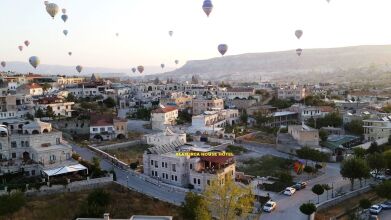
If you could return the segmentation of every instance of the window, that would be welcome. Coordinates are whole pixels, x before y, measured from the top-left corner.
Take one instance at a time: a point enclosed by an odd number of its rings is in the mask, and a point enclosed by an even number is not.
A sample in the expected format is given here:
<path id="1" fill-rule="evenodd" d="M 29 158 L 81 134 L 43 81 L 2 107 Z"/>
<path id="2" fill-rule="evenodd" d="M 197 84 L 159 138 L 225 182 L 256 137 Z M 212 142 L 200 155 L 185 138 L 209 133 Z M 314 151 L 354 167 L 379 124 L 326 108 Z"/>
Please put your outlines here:
<path id="1" fill-rule="evenodd" d="M 171 174 L 171 179 L 174 180 L 174 176 L 172 175 Z"/>
<path id="2" fill-rule="evenodd" d="M 50 161 L 55 161 L 56 160 L 56 156 L 55 155 L 51 155 L 50 157 Z"/>
<path id="3" fill-rule="evenodd" d="M 155 164 L 155 168 L 158 168 L 158 162 L 156 160 Z"/>
<path id="4" fill-rule="evenodd" d="M 60 144 L 60 138 L 56 138 L 56 144 Z"/>
<path id="5" fill-rule="evenodd" d="M 12 148 L 16 148 L 17 146 L 17 145 L 16 141 L 12 141 L 11 144 L 11 145 Z"/>
<path id="6" fill-rule="evenodd" d="M 95 132 L 99 130 L 97 128 L 93 128 L 94 133 Z"/>
<path id="7" fill-rule="evenodd" d="M 207 185 L 210 185 L 210 180 L 207 180 Z"/>
<path id="8" fill-rule="evenodd" d="M 162 162 L 162 167 L 166 167 L 164 165 L 164 162 Z"/>
<path id="9" fill-rule="evenodd" d="M 16 153 L 12 153 L 12 158 L 16 158 Z"/>
<path id="10" fill-rule="evenodd" d="M 30 147 L 29 144 L 29 142 L 27 141 L 25 141 L 25 147 Z"/>
<path id="11" fill-rule="evenodd" d="M 32 170 L 31 173 L 32 176 L 36 175 L 35 174 L 35 170 Z"/>
<path id="12" fill-rule="evenodd" d="M 0 142 L 0 151 L 2 148 L 2 144 Z"/>
<path id="13" fill-rule="evenodd" d="M 176 172 L 176 164 L 172 164 L 172 171 L 175 172 Z"/>
<path id="14" fill-rule="evenodd" d="M 100 128 L 100 132 L 104 132 L 105 130 L 105 128 Z"/>
<path id="15" fill-rule="evenodd" d="M 108 127 L 108 131 L 113 131 L 113 128 L 112 127 Z"/>
<path id="16" fill-rule="evenodd" d="M 198 185 L 200 185 L 200 179 L 198 179 Z"/>
<path id="17" fill-rule="evenodd" d="M 154 176 L 154 171 L 151 171 L 151 175 Z"/>
<path id="18" fill-rule="evenodd" d="M 24 147 L 25 143 L 24 145 L 24 141 L 21 141 L 21 147 Z"/>
<path id="19" fill-rule="evenodd" d="M 169 167 L 168 166 L 166 161 L 165 164 L 165 168 Z"/>
<path id="20" fill-rule="evenodd" d="M 153 160 L 151 160 L 151 165 L 153 165 Z"/>
<path id="21" fill-rule="evenodd" d="M 190 165 L 190 169 L 193 169 L 193 165 L 191 163 Z"/>
<path id="22" fill-rule="evenodd" d="M 196 178 L 193 178 L 193 183 L 196 184 Z"/>

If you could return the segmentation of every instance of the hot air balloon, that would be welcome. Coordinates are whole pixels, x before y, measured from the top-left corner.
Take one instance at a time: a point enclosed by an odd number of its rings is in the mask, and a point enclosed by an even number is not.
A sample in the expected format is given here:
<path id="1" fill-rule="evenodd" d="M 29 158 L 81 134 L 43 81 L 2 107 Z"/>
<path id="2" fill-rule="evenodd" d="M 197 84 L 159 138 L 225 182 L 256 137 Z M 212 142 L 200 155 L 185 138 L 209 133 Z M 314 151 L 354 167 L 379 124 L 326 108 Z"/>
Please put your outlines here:
<path id="1" fill-rule="evenodd" d="M 131 69 L 133 73 L 135 73 L 137 69 L 134 67 Z"/>
<path id="2" fill-rule="evenodd" d="M 228 46 L 225 44 L 222 44 L 218 45 L 218 50 L 223 57 L 224 55 L 227 51 L 228 50 Z"/>
<path id="3" fill-rule="evenodd" d="M 66 14 L 66 9 L 64 7 L 62 10 L 63 15 L 64 14 Z"/>
<path id="4" fill-rule="evenodd" d="M 72 52 L 68 52 L 68 55 L 71 56 L 72 54 Z"/>
<path id="5" fill-rule="evenodd" d="M 65 23 L 67 21 L 68 17 L 66 14 L 63 14 L 61 17 L 61 18 Z"/>
<path id="6" fill-rule="evenodd" d="M 80 74 L 83 68 L 82 66 L 78 65 L 77 67 L 76 65 L 76 69 Z"/>
<path id="7" fill-rule="evenodd" d="M 162 64 L 160 65 L 162 69 L 165 67 L 165 64 Z"/>
<path id="8" fill-rule="evenodd" d="M 169 31 L 169 36 L 171 36 L 172 37 L 174 32 L 173 31 Z"/>
<path id="9" fill-rule="evenodd" d="M 33 56 L 29 58 L 29 62 L 34 68 L 38 68 L 37 67 L 40 63 L 40 59 L 36 56 Z"/>
<path id="10" fill-rule="evenodd" d="M 209 17 L 210 14 L 213 8 L 213 4 L 212 4 L 211 0 L 204 0 L 202 8 L 206 15 Z"/>
<path id="11" fill-rule="evenodd" d="M 18 48 L 21 52 L 23 50 L 23 46 L 18 46 Z"/>
<path id="12" fill-rule="evenodd" d="M 63 30 L 63 33 L 66 37 L 68 33 L 68 30 Z"/>
<path id="13" fill-rule="evenodd" d="M 140 65 L 140 66 L 137 67 L 137 69 L 140 74 L 144 71 L 144 67 Z"/>
<path id="14" fill-rule="evenodd" d="M 28 47 L 30 43 L 27 39 L 25 42 L 24 40 L 24 44 L 27 46 L 25 47 Z"/>
<path id="15" fill-rule="evenodd" d="M 174 61 L 176 65 L 179 64 L 179 60 L 176 60 Z"/>
<path id="16" fill-rule="evenodd" d="M 58 13 L 59 9 L 59 8 L 56 4 L 52 3 L 48 3 L 46 6 L 46 10 L 50 16 L 54 19 L 55 15 Z"/>
<path id="17" fill-rule="evenodd" d="M 119 35 L 119 33 L 116 33 L 117 38 Z"/>
<path id="18" fill-rule="evenodd" d="M 3 62 L 2 60 L 1 65 L 3 68 L 6 66 L 6 62 L 4 61 Z"/>
<path id="19" fill-rule="evenodd" d="M 301 56 L 302 52 L 302 50 L 303 49 L 300 48 L 296 49 L 296 52 L 298 56 Z"/>
<path id="20" fill-rule="evenodd" d="M 44 5 L 46 6 L 50 3 L 48 1 L 44 1 Z"/>
<path id="21" fill-rule="evenodd" d="M 301 30 L 296 30 L 295 33 L 295 35 L 299 40 L 303 34 L 303 31 Z"/>
<path id="22" fill-rule="evenodd" d="M 330 3 L 330 0 L 327 0 L 328 3 Z"/>

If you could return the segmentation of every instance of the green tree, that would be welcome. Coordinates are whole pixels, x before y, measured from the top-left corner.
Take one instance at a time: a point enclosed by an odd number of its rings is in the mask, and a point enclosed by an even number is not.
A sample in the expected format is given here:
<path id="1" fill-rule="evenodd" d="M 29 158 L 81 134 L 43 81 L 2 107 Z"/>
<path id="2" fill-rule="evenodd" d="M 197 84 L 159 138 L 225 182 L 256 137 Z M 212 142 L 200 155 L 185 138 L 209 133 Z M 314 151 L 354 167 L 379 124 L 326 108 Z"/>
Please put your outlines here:
<path id="1" fill-rule="evenodd" d="M 315 205 L 316 204 L 310 203 L 305 203 L 301 205 L 299 209 L 300 209 L 301 212 L 309 217 L 311 215 L 315 212 L 316 212 L 316 208 L 317 209 Z"/>
<path id="2" fill-rule="evenodd" d="M 372 154 L 378 152 L 378 153 L 382 153 L 383 151 L 383 147 L 378 145 L 376 141 L 373 141 L 370 146 L 367 150 L 367 153 Z"/>
<path id="3" fill-rule="evenodd" d="M 30 120 L 34 120 L 34 116 L 29 112 L 26 114 L 26 119 Z"/>
<path id="4" fill-rule="evenodd" d="M 390 199 L 391 199 L 391 180 L 386 180 L 388 181 L 385 181 L 378 185 L 375 189 L 376 192 L 378 196 L 383 198 Z"/>
<path id="5" fill-rule="evenodd" d="M 329 154 L 321 152 L 315 149 L 305 146 L 298 150 L 296 150 L 296 153 L 299 158 L 304 159 L 306 160 L 306 166 L 307 164 L 307 160 L 313 160 L 311 161 L 322 162 L 327 162 L 329 158 Z"/>
<path id="6" fill-rule="evenodd" d="M 272 121 L 274 119 L 271 116 L 264 114 L 260 112 L 256 112 L 254 115 L 254 117 L 258 126 L 263 126 L 268 123 Z"/>
<path id="7" fill-rule="evenodd" d="M 209 186 L 205 190 L 203 194 L 208 204 L 209 210 L 213 210 L 213 213 L 221 220 L 229 220 L 236 219 L 236 216 L 240 216 L 241 218 L 245 218 L 248 214 L 248 213 L 252 211 L 254 202 L 254 197 L 249 186 L 244 188 L 237 185 L 232 178 L 229 177 L 225 179 L 223 186 L 219 180 L 213 180 Z"/>
<path id="8" fill-rule="evenodd" d="M 359 205 L 361 209 L 369 209 L 371 207 L 371 203 L 370 200 L 366 199 L 362 199 L 359 201 Z"/>
<path id="9" fill-rule="evenodd" d="M 100 217 L 105 213 L 108 206 L 111 200 L 111 195 L 102 189 L 95 189 L 88 195 L 87 200 L 86 207 L 81 206 L 81 212 L 82 212 L 84 216 L 95 217 Z"/>
<path id="10" fill-rule="evenodd" d="M 388 150 L 383 153 L 384 154 L 385 164 L 386 162 L 386 167 L 389 169 L 391 169 L 391 149 L 389 150 Z"/>
<path id="11" fill-rule="evenodd" d="M 44 113 L 42 109 L 41 108 L 37 108 L 39 109 L 35 112 L 35 117 L 38 118 L 40 118 L 44 117 Z"/>
<path id="12" fill-rule="evenodd" d="M 354 182 L 355 178 L 360 180 L 360 183 L 363 178 L 365 178 L 369 177 L 369 174 L 370 170 L 368 166 L 365 161 L 365 160 L 359 158 L 355 158 L 354 157 L 346 159 L 341 163 L 340 175 L 341 174 L 344 178 L 348 178 L 351 184 L 351 189 L 353 192 L 354 186 Z"/>
<path id="13" fill-rule="evenodd" d="M 391 134 L 388 138 L 388 145 L 391 145 Z"/>
<path id="14" fill-rule="evenodd" d="M 116 102 L 115 101 L 112 97 L 108 97 L 107 99 L 103 100 L 103 102 L 107 108 L 114 108 L 116 106 Z"/>
<path id="15" fill-rule="evenodd" d="M 323 194 L 324 192 L 324 188 L 321 186 L 323 185 L 317 184 L 312 187 L 312 192 L 317 195 L 318 199 L 318 204 L 319 202 L 319 196 Z"/>
<path id="16" fill-rule="evenodd" d="M 184 203 L 182 203 L 181 211 L 184 219 L 195 220 L 207 220 L 212 219 L 210 211 L 208 209 L 207 204 L 204 198 L 203 197 L 192 192 L 190 192 L 186 194 Z"/>
<path id="17" fill-rule="evenodd" d="M 362 158 L 362 159 L 364 158 L 366 154 L 366 150 L 362 148 L 358 147 L 353 149 L 353 153 L 356 158 Z"/>
<path id="18" fill-rule="evenodd" d="M 45 83 L 41 85 L 41 86 L 43 90 L 43 91 L 47 92 L 48 90 L 52 88 L 52 87 L 49 83 Z"/>
<path id="19" fill-rule="evenodd" d="M 367 156 L 367 160 L 368 166 L 372 169 L 370 170 L 375 170 L 376 176 L 383 170 L 385 169 L 387 165 L 386 162 L 384 155 L 380 153 L 376 152 L 372 154 L 370 154 Z"/>
<path id="20" fill-rule="evenodd" d="M 321 140 L 323 142 L 327 141 L 328 136 L 328 132 L 326 131 L 321 129 L 319 132 L 319 137 Z"/>
<path id="21" fill-rule="evenodd" d="M 351 122 L 346 124 L 345 126 L 345 130 L 352 134 L 356 135 L 361 136 L 364 134 L 363 121 L 361 120 L 352 120 Z"/>
<path id="22" fill-rule="evenodd" d="M 241 122 L 246 125 L 247 125 L 248 117 L 246 110 L 242 110 L 240 117 Z"/>
<path id="23" fill-rule="evenodd" d="M 8 195 L 6 195 L 0 196 L 0 216 L 2 216 L 14 213 L 15 212 L 22 208 L 26 203 L 26 200 L 24 194 L 21 192 L 15 192 Z"/>
<path id="24" fill-rule="evenodd" d="M 55 114 L 52 107 L 51 106 L 47 106 L 46 109 L 46 116 L 52 118 L 56 115 Z"/>
<path id="25" fill-rule="evenodd" d="M 323 189 L 326 191 L 326 196 L 328 201 L 328 191 L 332 189 L 328 184 L 322 184 Z"/>
<path id="26" fill-rule="evenodd" d="M 68 94 L 65 100 L 69 102 L 76 102 L 77 100 L 75 96 L 71 93 L 68 93 Z"/>
<path id="27" fill-rule="evenodd" d="M 288 108 L 294 104 L 294 101 L 290 100 L 286 100 L 278 99 L 274 97 L 269 101 L 269 103 L 268 104 L 279 109 L 283 109 Z"/>

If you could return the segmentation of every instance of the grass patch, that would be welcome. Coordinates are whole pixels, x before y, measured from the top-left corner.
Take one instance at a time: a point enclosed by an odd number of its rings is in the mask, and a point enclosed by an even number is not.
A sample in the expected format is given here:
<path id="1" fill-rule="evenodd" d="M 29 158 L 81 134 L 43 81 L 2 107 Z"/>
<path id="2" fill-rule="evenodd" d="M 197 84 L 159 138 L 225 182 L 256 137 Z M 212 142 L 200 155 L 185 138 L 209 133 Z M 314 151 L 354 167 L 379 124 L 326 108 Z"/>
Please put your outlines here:
<path id="1" fill-rule="evenodd" d="M 144 151 L 150 147 L 149 145 L 144 144 L 140 144 L 138 145 L 137 145 L 125 148 L 113 149 L 103 150 L 113 156 L 115 155 L 119 160 L 120 160 L 128 164 L 137 162 L 142 163 L 143 155 Z"/>
<path id="2" fill-rule="evenodd" d="M 240 154 L 248 152 L 248 150 L 241 146 L 232 145 L 228 145 L 226 148 L 227 153 L 228 152 L 231 152 L 236 155 L 240 155 Z"/>
<path id="3" fill-rule="evenodd" d="M 242 161 L 241 160 L 242 165 L 237 166 L 237 171 L 243 172 L 248 175 L 257 176 L 272 176 L 280 172 L 285 172 L 290 171 L 292 166 L 294 162 L 293 160 L 277 157 L 269 155 L 266 155 L 259 158 L 252 158 Z"/>
<path id="4" fill-rule="evenodd" d="M 7 219 L 52 220 L 64 220 L 75 219 L 84 210 L 80 210 L 87 201 L 88 194 L 93 190 L 87 190 L 85 191 L 59 194 L 47 196 L 43 196 L 27 198 L 27 203 L 18 211 L 10 215 L 4 216 L 0 216 L 0 219 Z M 174 216 L 174 220 L 181 220 L 183 219 L 180 214 L 180 208 L 170 204 L 154 199 L 133 191 L 128 190 L 116 184 L 111 184 L 103 189 L 110 194 L 111 199 L 107 209 L 103 211 L 110 213 L 110 217 L 113 218 L 129 219 L 133 215 L 163 215 Z M 103 216 L 102 212 L 101 219 Z"/>

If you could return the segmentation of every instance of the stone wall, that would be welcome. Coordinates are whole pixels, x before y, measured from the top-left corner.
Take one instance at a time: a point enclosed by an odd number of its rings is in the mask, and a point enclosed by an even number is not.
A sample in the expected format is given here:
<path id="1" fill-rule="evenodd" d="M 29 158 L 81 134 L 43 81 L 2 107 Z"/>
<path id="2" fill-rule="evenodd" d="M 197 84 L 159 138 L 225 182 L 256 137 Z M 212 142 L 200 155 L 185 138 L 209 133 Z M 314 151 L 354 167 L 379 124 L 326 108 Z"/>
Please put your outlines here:
<path id="1" fill-rule="evenodd" d="M 97 146 L 93 147 L 100 150 L 117 149 L 122 148 L 126 148 L 141 144 L 145 143 L 145 141 L 139 140 L 135 140 L 133 141 L 124 142 L 120 143 L 113 144 L 107 145 Z"/>

